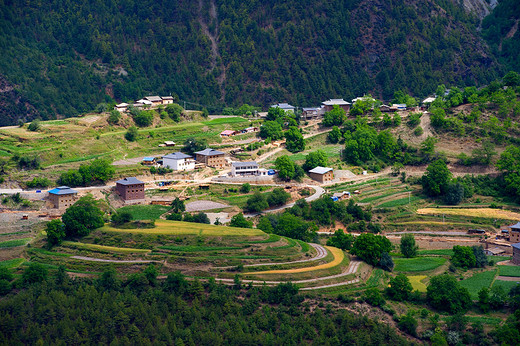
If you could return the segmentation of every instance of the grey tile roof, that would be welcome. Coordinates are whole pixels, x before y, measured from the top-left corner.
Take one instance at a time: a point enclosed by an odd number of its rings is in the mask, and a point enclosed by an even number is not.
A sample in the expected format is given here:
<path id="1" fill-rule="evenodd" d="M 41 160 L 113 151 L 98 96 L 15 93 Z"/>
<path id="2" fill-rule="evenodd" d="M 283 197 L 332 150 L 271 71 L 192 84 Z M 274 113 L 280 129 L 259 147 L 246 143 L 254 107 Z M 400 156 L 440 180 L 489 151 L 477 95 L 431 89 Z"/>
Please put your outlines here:
<path id="1" fill-rule="evenodd" d="M 271 105 L 272 108 L 276 108 L 277 107 L 283 109 L 291 109 L 291 110 L 295 109 L 295 107 L 287 103 L 277 103 L 279 104 Z"/>
<path id="2" fill-rule="evenodd" d="M 145 183 L 141 181 L 134 177 L 129 177 L 127 178 L 126 178 L 116 181 L 117 184 L 126 185 L 143 184 Z"/>
<path id="3" fill-rule="evenodd" d="M 516 243 L 511 245 L 512 247 L 517 249 L 520 250 L 520 243 Z"/>
<path id="4" fill-rule="evenodd" d="M 520 227 L 520 222 L 519 222 L 514 225 L 510 226 L 510 228 L 512 228 L 519 229 Z"/>
<path id="5" fill-rule="evenodd" d="M 164 158 L 162 159 L 166 158 L 168 159 L 179 160 L 188 158 L 192 158 L 192 156 L 185 154 L 181 152 L 176 152 L 174 153 L 168 154 L 162 157 Z"/>
<path id="6" fill-rule="evenodd" d="M 217 155 L 221 155 L 226 153 L 213 149 L 209 148 L 207 148 L 201 151 L 195 152 L 195 154 L 204 155 L 204 156 Z"/>
<path id="7" fill-rule="evenodd" d="M 145 99 L 149 101 L 154 102 L 162 101 L 162 98 L 159 96 L 148 96 L 143 99 Z"/>
<path id="8" fill-rule="evenodd" d="M 318 166 L 310 170 L 309 173 L 324 174 L 328 172 L 333 170 L 333 168 L 325 167 Z"/>

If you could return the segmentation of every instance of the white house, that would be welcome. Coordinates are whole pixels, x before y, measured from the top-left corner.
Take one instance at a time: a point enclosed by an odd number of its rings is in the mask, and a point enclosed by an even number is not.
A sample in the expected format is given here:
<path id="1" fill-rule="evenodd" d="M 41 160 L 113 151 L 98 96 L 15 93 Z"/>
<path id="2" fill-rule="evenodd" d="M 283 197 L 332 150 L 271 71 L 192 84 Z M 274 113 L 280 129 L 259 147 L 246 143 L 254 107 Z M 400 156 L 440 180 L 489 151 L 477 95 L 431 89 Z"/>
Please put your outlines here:
<path id="1" fill-rule="evenodd" d="M 269 106 L 272 108 L 279 108 L 287 112 L 293 112 L 294 114 L 295 107 L 287 103 L 279 103 L 277 104 Z"/>
<path id="2" fill-rule="evenodd" d="M 264 176 L 268 175 L 268 170 L 259 168 L 259 165 L 254 160 L 250 162 L 232 162 L 232 166 L 231 175 L 234 176 Z"/>
<path id="3" fill-rule="evenodd" d="M 193 170 L 195 167 L 195 161 L 193 157 L 180 152 L 177 152 L 163 156 L 163 165 L 164 167 L 172 169 L 176 171 L 187 170 Z"/>

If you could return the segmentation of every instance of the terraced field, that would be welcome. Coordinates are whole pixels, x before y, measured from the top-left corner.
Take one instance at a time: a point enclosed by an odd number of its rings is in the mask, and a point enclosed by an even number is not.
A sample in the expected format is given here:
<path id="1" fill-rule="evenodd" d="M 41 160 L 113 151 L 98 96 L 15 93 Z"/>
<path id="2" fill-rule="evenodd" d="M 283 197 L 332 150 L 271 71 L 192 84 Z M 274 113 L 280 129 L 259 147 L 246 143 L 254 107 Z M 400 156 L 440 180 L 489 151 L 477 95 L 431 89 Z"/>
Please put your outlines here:
<path id="1" fill-rule="evenodd" d="M 202 278 L 215 277 L 229 284 L 237 274 L 245 280 L 255 278 L 262 284 L 265 279 L 272 285 L 289 280 L 311 290 L 332 286 L 346 286 L 359 282 L 355 275 L 360 262 L 351 265 L 350 259 L 342 250 L 332 247 L 324 247 L 318 244 L 309 244 L 298 240 L 267 234 L 257 229 L 246 229 L 157 219 L 154 228 L 131 229 L 119 228 L 107 225 L 82 238 L 80 242 L 66 241 L 50 250 L 46 249 L 44 240 L 37 242 L 25 251 L 29 261 L 42 263 L 52 268 L 62 265 L 70 272 L 85 275 L 97 275 L 113 266 L 121 273 L 129 274 L 141 270 L 152 262 L 162 274 L 177 270 L 189 276 Z"/>

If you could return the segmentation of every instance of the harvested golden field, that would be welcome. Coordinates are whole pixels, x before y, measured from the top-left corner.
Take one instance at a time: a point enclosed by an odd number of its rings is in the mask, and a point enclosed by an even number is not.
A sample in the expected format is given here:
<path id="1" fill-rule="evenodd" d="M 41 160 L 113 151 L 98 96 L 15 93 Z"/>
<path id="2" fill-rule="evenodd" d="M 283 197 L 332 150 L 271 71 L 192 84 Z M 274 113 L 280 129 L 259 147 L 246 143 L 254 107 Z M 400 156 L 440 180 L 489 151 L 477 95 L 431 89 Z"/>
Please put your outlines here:
<path id="1" fill-rule="evenodd" d="M 338 265 L 343 261 L 345 256 L 342 250 L 334 247 L 326 246 L 324 247 L 331 252 L 334 257 L 333 261 L 323 264 L 311 267 L 297 268 L 293 269 L 277 270 L 271 270 L 267 271 L 244 273 L 247 274 L 256 274 L 254 275 L 263 274 L 287 274 L 300 273 L 319 270 L 332 268 Z"/>
<path id="2" fill-rule="evenodd" d="M 417 214 L 428 215 L 438 215 L 442 214 L 463 216 L 472 217 L 493 218 L 497 219 L 518 220 L 520 219 L 520 213 L 505 210 L 489 208 L 427 208 L 417 209 Z"/>
<path id="3" fill-rule="evenodd" d="M 106 225 L 99 230 L 104 231 L 126 233 L 159 234 L 170 235 L 189 235 L 212 236 L 260 236 L 264 235 L 267 236 L 267 234 L 260 230 L 256 229 L 252 229 L 238 228 L 197 223 L 177 221 L 161 220 L 160 219 L 155 221 L 155 228 L 131 229 L 119 229 Z"/>

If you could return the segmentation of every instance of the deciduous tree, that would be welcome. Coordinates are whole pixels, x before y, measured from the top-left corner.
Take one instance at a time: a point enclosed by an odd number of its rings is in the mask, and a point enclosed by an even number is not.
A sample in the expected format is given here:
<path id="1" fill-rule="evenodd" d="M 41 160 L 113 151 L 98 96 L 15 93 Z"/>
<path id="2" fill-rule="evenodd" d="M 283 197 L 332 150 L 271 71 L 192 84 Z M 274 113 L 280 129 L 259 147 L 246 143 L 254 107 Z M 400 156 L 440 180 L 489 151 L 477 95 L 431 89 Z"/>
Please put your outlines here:
<path id="1" fill-rule="evenodd" d="M 84 236 L 89 234 L 93 230 L 97 228 L 102 227 L 104 223 L 103 218 L 103 213 L 98 206 L 98 202 L 90 195 L 82 197 L 75 203 L 66 210 L 62 217 L 62 220 L 65 225 L 65 230 L 67 237 Z"/>
<path id="2" fill-rule="evenodd" d="M 413 234 L 404 234 L 401 238 L 400 246 L 400 250 L 404 257 L 409 258 L 416 257 L 417 253 L 418 246 L 416 245 L 415 238 Z"/>

